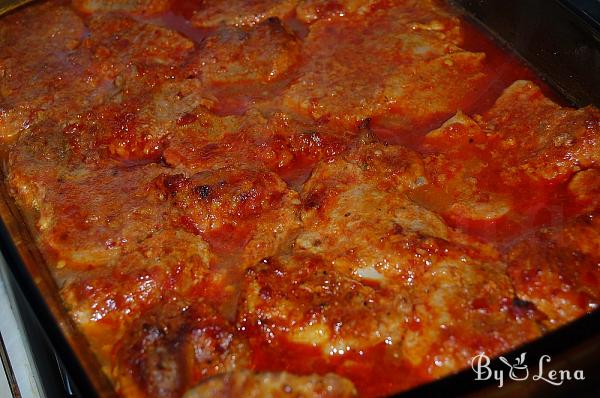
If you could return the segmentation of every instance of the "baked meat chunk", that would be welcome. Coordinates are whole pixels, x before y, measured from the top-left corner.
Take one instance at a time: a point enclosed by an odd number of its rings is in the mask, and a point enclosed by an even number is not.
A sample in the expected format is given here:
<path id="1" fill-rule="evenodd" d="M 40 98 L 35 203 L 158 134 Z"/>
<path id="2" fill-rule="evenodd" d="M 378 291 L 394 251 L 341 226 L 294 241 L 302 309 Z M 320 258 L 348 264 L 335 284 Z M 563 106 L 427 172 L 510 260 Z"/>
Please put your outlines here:
<path id="1" fill-rule="evenodd" d="M 73 119 L 63 128 L 63 134 L 69 137 L 69 145 L 74 154 L 87 163 L 97 163 L 109 158 L 129 165 L 159 162 L 169 139 L 192 112 L 201 107 L 206 100 L 203 95 L 202 84 L 198 79 L 184 79 L 160 78 L 145 82 L 135 81 L 116 97 L 97 106 Z"/>
<path id="2" fill-rule="evenodd" d="M 600 154 L 599 138 L 600 128 L 600 115 L 596 108 L 590 107 L 577 110 L 560 106 L 544 96 L 540 88 L 527 81 L 518 81 L 505 90 L 494 106 L 482 115 L 471 118 L 459 112 L 440 128 L 426 135 L 421 149 L 431 154 L 427 161 L 431 168 L 437 170 L 432 185 L 415 194 L 414 198 L 427 207 L 445 216 L 453 224 L 475 233 L 481 233 L 491 239 L 512 239 L 525 230 L 554 223 L 553 219 L 561 219 L 572 216 L 576 208 L 563 205 L 560 198 L 570 195 L 566 183 L 578 172 L 597 166 Z M 592 177 L 591 171 L 578 176 L 576 180 Z M 572 188 L 582 192 L 573 181 Z"/>
<path id="3" fill-rule="evenodd" d="M 516 326 L 512 317 L 520 317 L 512 306 L 513 293 L 503 264 L 493 248 L 461 234 L 448 227 L 440 217 L 410 200 L 410 191 L 429 184 L 430 176 L 419 155 L 401 147 L 385 147 L 377 143 L 360 147 L 319 166 L 305 185 L 302 195 L 304 207 L 302 232 L 296 240 L 296 250 L 317 254 L 328 261 L 332 267 L 364 282 L 408 287 L 418 322 L 423 322 L 423 332 L 418 339 L 404 338 L 405 352 L 412 363 L 420 363 L 426 353 L 414 354 L 412 345 L 428 341 L 427 334 L 437 329 L 425 325 L 446 325 L 441 329 L 466 328 L 447 341 L 440 334 L 430 339 L 429 350 L 438 343 L 461 346 L 452 339 L 473 329 L 490 338 L 488 350 L 499 351 L 511 344 L 508 335 L 526 339 L 535 336 L 537 329 L 532 319 L 523 318 L 523 324 Z M 437 370 L 432 370 L 433 374 L 446 372 L 469 359 L 446 347 L 447 358 L 439 352 Z M 469 338 L 464 344 L 471 342 L 479 339 Z M 451 320 L 451 324 L 444 324 L 444 319 Z M 479 327 L 469 327 L 471 321 Z"/>
<path id="4" fill-rule="evenodd" d="M 107 370 L 111 368 L 114 358 L 114 348 L 118 341 L 129 331 L 136 319 L 160 303 L 166 302 L 175 297 L 186 297 L 195 295 L 199 292 L 216 291 L 215 284 L 222 290 L 224 286 L 220 277 L 211 271 L 213 259 L 209 245 L 196 235 L 172 228 L 153 233 L 140 242 L 132 245 L 121 255 L 112 267 L 101 267 L 83 272 L 75 272 L 66 268 L 55 270 L 54 273 L 61 286 L 60 294 L 71 316 L 88 340 L 101 363 Z"/>
<path id="5" fill-rule="evenodd" d="M 183 61 L 189 51 L 193 49 L 193 43 L 174 31 L 128 17 L 110 14 L 90 17 L 85 22 L 70 8 L 48 2 L 2 19 L 0 23 L 0 39 L 6 49 L 0 61 L 0 69 L 4 77 L 0 82 L 0 134 L 7 136 L 14 135 L 41 121 L 53 120 L 57 124 L 61 125 L 93 107 L 119 96 L 123 91 L 145 89 L 150 81 L 172 74 L 172 67 Z M 44 46 L 35 45 L 32 40 L 44 41 Z"/>
<path id="6" fill-rule="evenodd" d="M 251 398 L 265 397 L 272 398 L 282 398 L 292 396 L 300 398 L 348 398 L 356 396 L 356 390 L 350 381 L 334 374 L 300 376 L 285 372 L 273 373 L 254 373 L 247 371 L 238 371 L 212 378 L 187 392 L 183 398 L 192 398 L 215 397 L 232 398 L 240 396 Z"/>
<path id="7" fill-rule="evenodd" d="M 169 174 L 159 177 L 155 183 L 162 199 L 176 209 L 182 227 L 195 234 L 200 235 L 210 243 L 212 248 L 224 258 L 238 254 L 236 267 L 240 268 L 251 264 L 276 252 L 279 247 L 284 244 L 289 236 L 299 225 L 298 211 L 300 203 L 296 192 L 289 189 L 283 181 L 274 173 L 240 169 L 225 168 L 197 173 L 189 177 L 179 174 Z"/>
<path id="8" fill-rule="evenodd" d="M 443 3 L 432 0 L 412 0 L 399 2 L 395 2 L 391 0 L 300 0 L 296 8 L 296 17 L 305 23 L 311 23 L 317 20 L 322 19 L 336 17 L 342 17 L 356 15 L 365 15 L 379 8 L 384 8 L 392 6 L 401 7 L 407 9 L 416 8 L 427 9 L 433 12 L 450 15 L 449 10 L 444 7 Z"/>
<path id="9" fill-rule="evenodd" d="M 470 95 L 484 79 L 482 64 L 485 54 L 465 52 L 460 49 L 460 36 L 455 33 L 458 28 L 458 19 L 425 7 L 398 6 L 391 8 L 384 8 L 360 18 L 328 19 L 319 20 L 310 26 L 310 32 L 304 41 L 303 52 L 307 60 L 300 68 L 300 75 L 284 93 L 284 105 L 301 114 L 317 119 L 333 119 L 345 124 L 355 124 L 366 118 L 388 113 L 396 114 L 398 134 L 412 129 L 442 121 L 459 108 L 468 106 Z"/>
<path id="10" fill-rule="evenodd" d="M 121 342 L 116 352 L 118 363 L 114 371 L 117 376 L 120 393 L 128 397 L 139 397 L 152 396 L 170 398 L 179 398 L 187 390 L 202 380 L 214 375 L 232 371 L 244 364 L 247 354 L 243 342 L 236 337 L 234 325 L 226 320 L 213 307 L 201 302 L 191 302 L 176 298 L 157 306 L 146 313 L 135 323 Z"/>
<path id="11" fill-rule="evenodd" d="M 197 70 L 192 69 L 189 73 L 199 73 L 204 81 L 210 83 L 265 83 L 280 78 L 285 74 L 298 62 L 300 46 L 295 37 L 283 27 L 280 20 L 276 18 L 270 18 L 250 28 L 228 26 L 220 28 L 216 32 L 205 39 L 195 61 Z"/>
<path id="12" fill-rule="evenodd" d="M 289 15 L 293 12 L 296 1 L 292 0 L 214 0 L 216 1 L 203 2 L 194 13 L 191 20 L 193 24 L 199 27 L 214 27 L 222 24 L 238 26 L 252 26 L 272 17 L 283 18 Z"/>
<path id="13" fill-rule="evenodd" d="M 92 14 L 93 13 L 122 12 L 143 15 L 152 15 L 167 11 L 171 4 L 172 0 L 96 0 L 73 0 L 73 6 L 79 11 Z"/>
<path id="14" fill-rule="evenodd" d="M 514 245 L 508 256 L 509 266 L 508 271 L 520 299 L 533 304 L 547 316 L 543 323 L 550 328 L 555 328 L 597 308 L 600 303 L 600 223 L 597 213 L 580 216 L 563 226 L 542 228 L 535 235 Z"/>
<path id="15" fill-rule="evenodd" d="M 71 269 L 89 269 L 113 265 L 125 247 L 132 245 L 146 237 L 166 222 L 169 210 L 151 190 L 153 178 L 160 174 L 160 167 L 154 165 L 131 169 L 118 166 L 101 170 L 83 167 L 55 169 L 56 174 L 45 174 L 42 164 L 32 164 L 26 173 L 11 175 L 12 190 L 20 193 L 23 205 L 31 211 L 40 234 L 40 242 L 57 267 L 67 267 Z"/>
<path id="16" fill-rule="evenodd" d="M 179 127 L 169 138 L 163 153 L 164 160 L 170 165 L 181 167 L 195 171 L 239 165 L 241 163 L 248 166 L 270 170 L 279 174 L 296 189 L 304 182 L 316 162 L 341 152 L 353 142 L 360 138 L 363 133 L 362 129 L 345 129 L 325 123 L 320 123 L 301 119 L 287 113 L 277 112 L 265 115 L 256 109 L 251 109 L 243 116 L 217 116 L 204 107 L 199 107 L 183 117 Z"/>
<path id="17" fill-rule="evenodd" d="M 120 75 L 122 79 L 133 81 L 134 85 L 139 80 L 144 81 L 144 75 L 158 68 L 158 73 L 168 73 L 169 77 L 173 72 L 172 67 L 180 65 L 194 48 L 194 43 L 175 31 L 152 23 L 140 21 L 131 16 L 110 14 L 100 14 L 91 16 L 87 22 L 90 34 L 83 44 L 93 53 L 97 73 L 114 78 Z M 131 75 L 132 79 L 128 79 Z"/>
<path id="18" fill-rule="evenodd" d="M 376 376 L 384 381 L 386 388 L 398 387 L 398 382 L 404 385 L 405 379 L 389 378 L 382 371 L 398 370 L 402 362 L 399 343 L 405 331 L 406 319 L 411 315 L 411 304 L 406 291 L 364 284 L 348 275 L 337 272 L 317 256 L 291 255 L 265 259 L 262 263 L 249 269 L 242 280 L 241 301 L 238 311 L 238 327 L 248 338 L 251 350 L 253 370 L 274 372 L 285 370 L 299 374 L 334 372 L 354 382 L 360 394 L 367 394 L 368 386 L 360 382 Z"/>
<path id="19" fill-rule="evenodd" d="M 0 45 L 2 49 L 0 56 L 0 136 L 5 137 L 16 135 L 41 121 L 51 117 L 59 120 L 66 115 L 79 109 L 85 109 L 86 103 L 95 101 L 91 93 L 96 87 L 96 82 L 87 79 L 86 69 L 90 63 L 90 54 L 78 49 L 85 37 L 86 28 L 82 19 L 70 8 L 49 2 L 28 7 L 23 12 L 13 13 L 0 20 Z M 40 41 L 45 45 L 39 46 Z"/>

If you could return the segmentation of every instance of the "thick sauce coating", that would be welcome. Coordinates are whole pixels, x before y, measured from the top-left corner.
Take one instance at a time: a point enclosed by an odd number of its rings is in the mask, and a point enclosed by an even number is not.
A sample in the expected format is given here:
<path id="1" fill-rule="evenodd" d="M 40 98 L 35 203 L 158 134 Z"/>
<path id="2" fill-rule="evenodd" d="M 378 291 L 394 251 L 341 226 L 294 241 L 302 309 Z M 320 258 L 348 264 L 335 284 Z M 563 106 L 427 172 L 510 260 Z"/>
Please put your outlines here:
<path id="1" fill-rule="evenodd" d="M 600 111 L 592 106 L 577 110 L 561 106 L 525 65 L 493 43 L 441 1 L 391 0 L 180 1 L 176 0 L 67 0 L 35 3 L 0 19 L 0 133 L 5 147 L 7 183 L 16 202 L 26 214 L 69 313 L 88 341 L 119 395 L 132 398 L 225 396 L 374 397 L 401 391 L 465 368 L 475 354 L 498 355 L 597 308 L 600 302 Z"/>

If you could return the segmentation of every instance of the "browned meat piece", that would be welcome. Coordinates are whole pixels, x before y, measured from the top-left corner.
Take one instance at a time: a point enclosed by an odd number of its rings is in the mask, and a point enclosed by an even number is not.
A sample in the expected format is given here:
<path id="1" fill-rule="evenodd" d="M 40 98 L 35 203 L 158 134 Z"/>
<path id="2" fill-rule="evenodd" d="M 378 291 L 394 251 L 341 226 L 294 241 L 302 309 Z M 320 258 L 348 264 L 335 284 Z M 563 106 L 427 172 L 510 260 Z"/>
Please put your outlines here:
<path id="1" fill-rule="evenodd" d="M 249 110 L 243 117 L 235 116 L 220 117 L 209 112 L 202 106 L 184 116 L 185 122 L 169 139 L 163 154 L 165 160 L 169 165 L 181 166 L 196 171 L 227 166 L 243 165 L 264 168 L 280 173 L 289 183 L 303 183 L 316 161 L 336 154 L 342 151 L 361 134 L 358 130 L 343 129 L 323 123 L 299 120 L 285 113 L 275 113 L 266 117 L 256 110 Z"/>
<path id="2" fill-rule="evenodd" d="M 600 304 L 600 221 L 597 214 L 581 216 L 563 227 L 545 228 L 538 231 L 535 235 L 515 245 L 509 255 L 509 273 L 518 295 L 521 299 L 532 303 L 548 317 L 544 324 L 550 328 L 555 328 L 597 308 Z"/>
<path id="3" fill-rule="evenodd" d="M 272 17 L 282 18 L 292 13 L 294 9 L 296 0 L 214 0 L 209 2 L 204 2 L 199 6 L 192 19 L 192 23 L 200 27 L 214 27 L 222 24 L 239 26 L 254 25 Z"/>
<path id="4" fill-rule="evenodd" d="M 51 122 L 47 121 L 21 135 L 16 142 L 14 148 L 9 154 L 8 159 L 9 169 L 7 179 L 11 193 L 22 208 L 28 213 L 40 210 L 47 186 L 53 181 L 58 180 L 66 171 L 64 160 L 69 158 L 70 152 L 64 149 L 68 146 L 68 137 L 58 134 L 47 134 L 57 128 Z M 71 168 L 77 168 L 74 164 Z"/>
<path id="5" fill-rule="evenodd" d="M 43 244 L 56 260 L 57 267 L 66 267 L 74 269 L 89 269 L 99 266 L 112 266 L 120 256 L 123 248 L 136 244 L 165 223 L 169 210 L 160 200 L 157 195 L 149 191 L 152 186 L 152 179 L 161 172 L 161 168 L 151 165 L 147 167 L 134 169 L 116 168 L 101 171 L 81 168 L 63 173 L 55 180 L 48 178 L 43 180 L 39 200 L 39 217 L 37 221 Z"/>
<path id="6" fill-rule="evenodd" d="M 483 54 L 463 52 L 457 46 L 460 41 L 455 32 L 458 25 L 458 20 L 445 14 L 435 13 L 428 7 L 400 7 L 379 10 L 362 18 L 326 19 L 318 21 L 311 26 L 303 50 L 308 60 L 300 69 L 302 74 L 284 94 L 284 104 L 296 112 L 318 119 L 333 119 L 352 124 L 369 117 L 378 115 L 391 110 L 397 121 L 397 129 L 404 132 L 439 121 L 456 112 L 457 108 L 467 106 L 468 99 L 484 78 L 482 71 Z"/>
<path id="7" fill-rule="evenodd" d="M 291 374 L 286 372 L 276 373 L 260 373 L 256 374 L 246 371 L 239 371 L 212 378 L 185 393 L 184 398 L 206 398 L 210 397 L 233 398 L 243 396 L 247 398 L 286 398 L 291 396 L 297 398 L 348 398 L 356 396 L 356 391 L 351 382 L 334 374 L 301 376 Z"/>
<path id="8" fill-rule="evenodd" d="M 201 73 L 202 80 L 211 83 L 231 83 L 268 82 L 279 78 L 283 75 L 298 61 L 299 51 L 299 44 L 293 35 L 286 31 L 277 18 L 271 18 L 251 28 L 223 27 L 214 34 L 205 39 L 195 61 L 197 73 Z"/>
<path id="9" fill-rule="evenodd" d="M 81 12 L 90 13 L 103 13 L 117 11 L 146 15 L 157 14 L 168 10 L 171 2 L 171 0 L 92 0 L 73 0 L 73 6 Z"/>
<path id="10" fill-rule="evenodd" d="M 469 246 L 477 246 L 476 243 L 448 228 L 439 216 L 412 202 L 407 195 L 413 190 L 428 185 L 428 177 L 420 155 L 405 148 L 375 144 L 361 147 L 318 166 L 304 186 L 302 195 L 304 207 L 302 215 L 304 229 L 296 241 L 297 248 L 325 257 L 340 270 L 377 283 L 386 283 L 388 278 L 411 286 L 418 275 L 425 271 L 431 262 L 448 254 L 450 242 L 458 245 L 456 253 L 469 253 Z M 413 252 L 429 252 L 433 256 L 414 262 Z M 491 249 L 481 245 L 480 250 L 492 259 L 495 255 Z"/>
<path id="11" fill-rule="evenodd" d="M 600 208 L 600 169 L 593 168 L 580 171 L 574 174 L 568 184 L 568 190 L 574 201 L 579 207 L 582 207 L 581 213 L 591 212 Z"/>
<path id="12" fill-rule="evenodd" d="M 376 349 L 380 345 L 393 342 L 401 342 L 406 329 L 406 319 L 410 317 L 412 309 L 409 294 L 402 288 L 388 289 L 363 283 L 349 273 L 338 272 L 318 257 L 297 255 L 267 259 L 247 272 L 243 282 L 243 300 L 238 317 L 241 324 L 253 339 L 253 348 L 261 355 L 267 355 L 273 359 L 261 365 L 269 369 L 287 369 L 300 372 L 320 368 L 330 362 L 331 370 L 335 369 L 334 364 L 345 358 L 351 362 L 358 352 Z M 301 359 L 302 347 L 306 347 L 306 356 Z"/>
<path id="13" fill-rule="evenodd" d="M 164 171 L 160 166 L 151 165 L 135 168 L 120 165 L 100 156 L 81 156 L 87 148 L 82 148 L 76 135 L 56 133 L 56 127 L 49 124 L 40 126 L 22 135 L 9 158 L 11 168 L 8 178 L 9 186 L 19 202 L 34 219 L 42 237 L 42 243 L 55 260 L 70 268 L 89 268 L 112 265 L 119 256 L 123 247 L 133 245 L 166 222 L 166 216 L 170 210 L 159 198 L 157 193 L 149 191 L 154 178 Z"/>
<path id="14" fill-rule="evenodd" d="M 211 270 L 212 257 L 208 244 L 195 235 L 173 229 L 167 229 L 152 233 L 140 242 L 135 242 L 124 250 L 114 267 L 102 267 L 82 272 L 75 272 L 66 268 L 55 270 L 58 281 L 62 284 L 61 295 L 69 312 L 88 340 L 103 365 L 108 368 L 112 365 L 115 344 L 128 330 L 132 322 L 149 309 L 176 296 L 181 297 L 223 288 L 223 285 Z M 216 281 L 218 288 L 212 287 Z"/>
<path id="15" fill-rule="evenodd" d="M 510 86 L 497 101 L 492 109 L 483 115 L 483 119 L 487 130 L 501 135 L 506 144 L 506 151 L 514 151 L 522 160 L 522 164 L 514 168 L 533 178 L 542 178 L 548 180 L 559 180 L 579 169 L 597 165 L 600 158 L 600 151 L 598 144 L 600 133 L 600 111 L 592 106 L 578 110 L 562 107 L 545 97 L 539 87 L 527 81 L 519 81 Z"/>
<path id="16" fill-rule="evenodd" d="M 62 133 L 71 136 L 71 146 L 77 155 L 90 162 L 109 157 L 127 164 L 159 161 L 170 134 L 177 130 L 185 118 L 205 101 L 200 81 L 193 79 L 171 79 L 164 81 L 142 83 L 138 82 L 130 84 L 134 86 L 124 92 L 117 100 L 108 102 L 93 108 L 66 126 Z"/>
<path id="17" fill-rule="evenodd" d="M 442 3 L 434 0 L 411 0 L 407 1 L 379 0 L 300 0 L 296 8 L 296 16 L 301 22 L 310 23 L 325 18 L 351 16 L 355 14 L 364 15 L 378 8 L 389 7 L 394 5 L 408 9 L 420 7 L 421 8 L 430 10 L 440 14 L 447 13 Z"/>
<path id="18" fill-rule="evenodd" d="M 78 49 L 85 35 L 86 31 L 83 21 L 69 8 L 47 2 L 42 4 L 30 6 L 17 13 L 13 13 L 0 19 L 0 105 L 0 136 L 5 137 L 17 134 L 44 119 L 54 117 L 59 120 L 71 111 L 84 108 L 87 102 L 93 103 L 95 99 L 91 93 L 99 82 L 87 79 L 86 69 L 89 65 L 89 55 Z"/>
<path id="19" fill-rule="evenodd" d="M 149 311 L 141 317 L 129 331 L 117 349 L 119 362 L 115 370 L 119 384 L 119 392 L 125 397 L 151 397 L 177 398 L 199 381 L 210 376 L 234 370 L 245 362 L 247 354 L 243 343 L 236 339 L 234 326 L 219 315 L 209 306 L 200 302 L 192 303 L 175 299 Z"/>
<path id="20" fill-rule="evenodd" d="M 114 78 L 121 76 L 120 79 L 135 85 L 137 80 L 146 81 L 148 72 L 154 72 L 151 77 L 161 77 L 165 78 L 172 76 L 173 72 L 171 68 L 182 63 L 194 48 L 193 42 L 187 39 L 175 31 L 152 24 L 141 22 L 129 16 L 109 15 L 92 16 L 88 22 L 90 34 L 83 44 L 94 55 L 95 72 Z M 124 82 L 116 82 L 122 86 Z"/>
<path id="21" fill-rule="evenodd" d="M 365 14 L 371 11 L 372 7 L 376 5 L 385 4 L 388 0 L 304 0 L 299 2 L 296 8 L 296 16 L 301 22 L 310 23 L 322 18 L 350 15 L 355 13 L 360 14 Z"/>
<path id="22" fill-rule="evenodd" d="M 472 230 L 488 230 L 484 234 L 493 239 L 515 237 L 524 230 L 532 229 L 551 222 L 553 217 L 567 217 L 572 210 L 559 203 L 565 183 L 579 170 L 597 166 L 600 155 L 600 114 L 597 109 L 589 107 L 578 110 L 561 107 L 545 97 L 539 88 L 530 82 L 520 81 L 508 88 L 491 109 L 482 116 L 472 119 L 460 113 L 446 122 L 441 128 L 428 134 L 424 141 L 424 149 L 429 152 L 440 152 L 427 160 L 436 172 L 432 187 L 427 187 L 414 198 L 427 207 L 446 216 L 453 223 Z M 591 174 L 587 172 L 577 177 L 572 184 Z"/>
<path id="23" fill-rule="evenodd" d="M 484 261 L 455 254 L 433 264 L 416 282 L 413 299 L 414 309 L 412 321 L 403 341 L 403 352 L 413 367 L 427 369 L 428 378 L 436 378 L 469 366 L 473 357 L 481 352 L 497 355 L 523 343 L 538 337 L 541 331 L 536 322 L 542 317 L 533 306 L 524 305 L 516 298 L 516 294 L 506 273 L 506 265 L 498 261 Z"/>
<path id="24" fill-rule="evenodd" d="M 188 178 L 181 174 L 163 176 L 155 182 L 165 201 L 174 205 L 181 212 L 180 223 L 193 233 L 202 235 L 223 258 L 241 252 L 236 268 L 240 269 L 274 253 L 278 248 L 299 225 L 298 210 L 300 202 L 297 193 L 289 189 L 277 175 L 272 173 L 240 169 L 228 168 L 198 173 Z"/>

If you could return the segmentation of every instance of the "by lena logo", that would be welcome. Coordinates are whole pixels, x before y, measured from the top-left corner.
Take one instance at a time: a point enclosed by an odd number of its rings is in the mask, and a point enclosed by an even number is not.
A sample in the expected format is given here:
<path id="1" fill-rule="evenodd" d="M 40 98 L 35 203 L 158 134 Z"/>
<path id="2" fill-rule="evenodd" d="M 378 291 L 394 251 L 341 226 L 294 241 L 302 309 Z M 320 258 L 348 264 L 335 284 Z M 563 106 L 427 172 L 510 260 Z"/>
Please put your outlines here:
<path id="1" fill-rule="evenodd" d="M 515 359 L 515 363 L 511 364 L 508 359 L 502 356 L 498 358 L 506 367 L 502 369 L 492 369 L 490 366 L 491 361 L 489 357 L 483 353 L 481 353 L 472 358 L 471 366 L 476 375 L 475 380 L 488 380 L 493 379 L 497 381 L 499 389 L 504 386 L 506 378 L 515 381 L 521 381 L 528 380 L 530 376 L 528 365 L 526 363 L 526 352 L 523 352 L 520 356 Z M 573 371 L 567 370 L 547 370 L 543 369 L 552 361 L 549 355 L 542 355 L 539 359 L 538 366 L 535 373 L 532 374 L 531 379 L 535 381 L 542 381 L 557 386 L 562 385 L 565 381 L 574 380 L 586 380 L 582 369 Z"/>

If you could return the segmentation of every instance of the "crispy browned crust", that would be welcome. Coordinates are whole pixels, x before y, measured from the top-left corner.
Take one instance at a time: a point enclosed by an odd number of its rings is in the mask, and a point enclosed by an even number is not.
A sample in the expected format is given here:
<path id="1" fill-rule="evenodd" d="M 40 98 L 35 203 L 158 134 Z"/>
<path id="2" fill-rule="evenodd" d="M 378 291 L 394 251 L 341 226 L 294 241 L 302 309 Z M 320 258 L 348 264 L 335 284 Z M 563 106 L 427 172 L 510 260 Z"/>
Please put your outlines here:
<path id="1" fill-rule="evenodd" d="M 232 398 L 241 396 L 250 397 L 263 397 L 282 398 L 291 396 L 301 398 L 309 397 L 324 398 L 349 398 L 357 396 L 357 392 L 351 382 L 335 374 L 300 376 L 285 372 L 275 373 L 253 373 L 246 371 L 227 373 L 221 376 L 209 379 L 197 387 L 187 392 L 183 397 L 188 398 L 217 397 Z"/>

